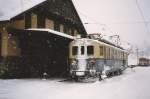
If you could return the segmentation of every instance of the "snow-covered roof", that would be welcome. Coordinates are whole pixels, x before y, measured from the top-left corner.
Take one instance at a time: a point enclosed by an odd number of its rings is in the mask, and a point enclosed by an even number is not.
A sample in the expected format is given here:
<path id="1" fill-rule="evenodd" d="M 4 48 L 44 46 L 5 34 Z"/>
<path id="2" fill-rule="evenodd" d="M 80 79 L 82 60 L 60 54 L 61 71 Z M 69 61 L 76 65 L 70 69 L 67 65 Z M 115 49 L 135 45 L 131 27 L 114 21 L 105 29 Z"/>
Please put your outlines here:
<path id="1" fill-rule="evenodd" d="M 39 29 L 35 28 L 29 28 L 31 29 L 27 29 L 25 30 L 37 31 L 41 31 L 50 33 L 60 36 L 70 39 L 72 39 L 72 40 L 76 38 L 72 36 L 61 32 L 55 31 L 50 29 L 46 29 L 42 28 L 42 29 L 37 28 Z"/>
<path id="2" fill-rule="evenodd" d="M 0 8 L 1 6 L 0 11 L 0 21 L 5 21 L 9 20 L 14 17 L 25 11 L 29 10 L 31 8 L 47 0 L 0 0 Z"/>

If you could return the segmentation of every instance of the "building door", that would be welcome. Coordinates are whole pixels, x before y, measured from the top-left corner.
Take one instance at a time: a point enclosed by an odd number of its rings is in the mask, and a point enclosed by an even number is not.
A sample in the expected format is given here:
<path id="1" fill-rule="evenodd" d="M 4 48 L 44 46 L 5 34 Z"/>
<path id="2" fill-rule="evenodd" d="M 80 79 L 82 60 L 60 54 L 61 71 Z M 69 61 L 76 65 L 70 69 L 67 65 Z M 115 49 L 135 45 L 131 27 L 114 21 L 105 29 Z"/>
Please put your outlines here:
<path id="1" fill-rule="evenodd" d="M 2 52 L 1 53 L 2 45 L 2 33 L 0 31 L 0 57 L 3 55 L 1 54 Z"/>

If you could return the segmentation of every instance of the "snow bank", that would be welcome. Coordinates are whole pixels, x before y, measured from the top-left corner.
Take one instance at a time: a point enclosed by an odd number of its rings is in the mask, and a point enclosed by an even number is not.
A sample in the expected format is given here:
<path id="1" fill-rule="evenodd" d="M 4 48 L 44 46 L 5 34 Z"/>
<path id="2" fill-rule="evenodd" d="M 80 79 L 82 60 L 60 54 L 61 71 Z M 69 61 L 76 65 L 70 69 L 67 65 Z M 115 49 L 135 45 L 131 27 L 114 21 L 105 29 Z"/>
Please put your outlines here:
<path id="1" fill-rule="evenodd" d="M 106 79 L 100 82 L 98 81 L 94 83 L 85 83 L 65 82 L 60 82 L 59 83 L 60 79 L 55 79 L 43 80 L 37 79 L 11 80 L 0 80 L 0 99 L 150 99 L 150 93 L 149 95 L 150 89 L 150 85 L 149 87 L 150 81 L 149 77 L 150 73 L 150 67 L 136 67 L 138 68 L 131 69 L 127 69 L 124 73 L 123 75 L 117 76 L 112 78 Z"/>

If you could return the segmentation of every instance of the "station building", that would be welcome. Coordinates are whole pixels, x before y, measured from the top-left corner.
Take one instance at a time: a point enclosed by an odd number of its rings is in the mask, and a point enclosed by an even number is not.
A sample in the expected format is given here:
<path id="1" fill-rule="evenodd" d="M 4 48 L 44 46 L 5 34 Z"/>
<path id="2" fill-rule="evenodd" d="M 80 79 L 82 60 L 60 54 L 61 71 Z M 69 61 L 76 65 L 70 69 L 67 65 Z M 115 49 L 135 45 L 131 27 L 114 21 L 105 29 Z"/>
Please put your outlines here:
<path id="1" fill-rule="evenodd" d="M 11 16 L 10 15 L 8 19 L 1 19 L 0 22 L 0 77 L 17 78 L 42 77 L 43 73 L 47 73 L 48 77 L 59 76 L 63 76 L 68 74 L 69 65 L 68 58 L 69 49 L 68 48 L 69 42 L 73 40 L 73 37 L 79 34 L 83 37 L 87 36 L 86 35 L 86 31 L 77 12 L 73 3 L 71 0 L 43 0 L 43 1 L 29 8 L 17 13 L 15 16 Z"/>

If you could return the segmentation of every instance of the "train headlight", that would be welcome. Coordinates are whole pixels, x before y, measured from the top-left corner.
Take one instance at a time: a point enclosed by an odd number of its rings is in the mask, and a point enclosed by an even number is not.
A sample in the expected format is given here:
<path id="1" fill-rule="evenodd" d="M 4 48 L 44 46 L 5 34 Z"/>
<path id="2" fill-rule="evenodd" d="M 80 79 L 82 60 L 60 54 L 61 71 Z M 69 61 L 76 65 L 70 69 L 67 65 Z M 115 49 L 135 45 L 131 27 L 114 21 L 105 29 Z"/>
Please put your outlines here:
<path id="1" fill-rule="evenodd" d="M 95 60 L 90 60 L 88 63 L 87 69 L 90 70 L 90 69 L 94 69 L 96 61 L 95 63 Z"/>
<path id="2" fill-rule="evenodd" d="M 70 74 L 74 73 L 72 72 L 74 71 L 70 70 Z"/>
<path id="3" fill-rule="evenodd" d="M 71 69 L 73 69 L 73 70 L 77 69 L 77 60 L 72 60 L 71 65 Z"/>

